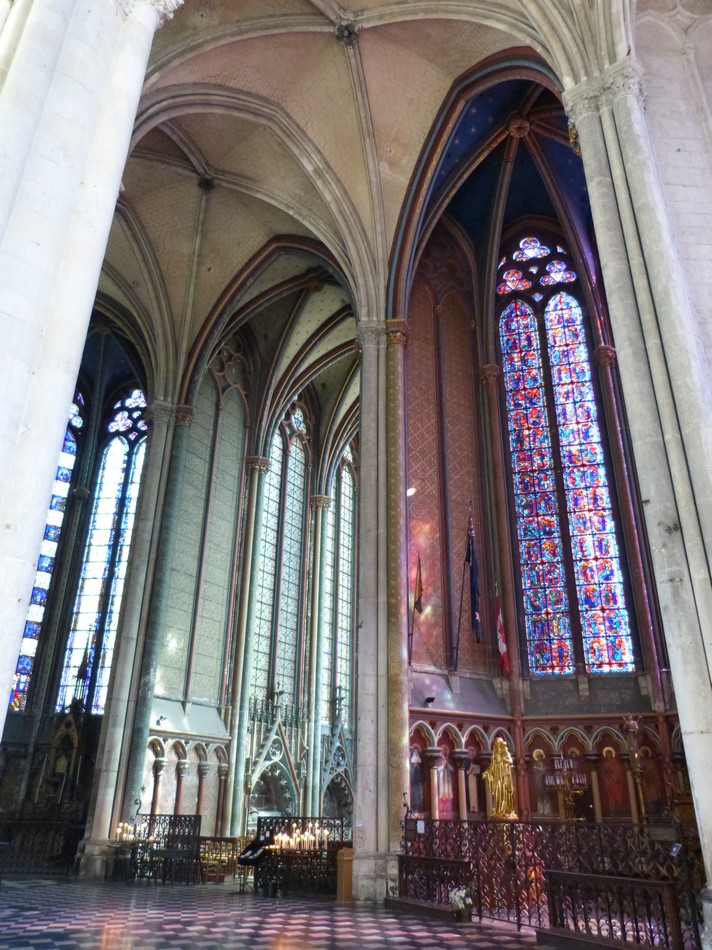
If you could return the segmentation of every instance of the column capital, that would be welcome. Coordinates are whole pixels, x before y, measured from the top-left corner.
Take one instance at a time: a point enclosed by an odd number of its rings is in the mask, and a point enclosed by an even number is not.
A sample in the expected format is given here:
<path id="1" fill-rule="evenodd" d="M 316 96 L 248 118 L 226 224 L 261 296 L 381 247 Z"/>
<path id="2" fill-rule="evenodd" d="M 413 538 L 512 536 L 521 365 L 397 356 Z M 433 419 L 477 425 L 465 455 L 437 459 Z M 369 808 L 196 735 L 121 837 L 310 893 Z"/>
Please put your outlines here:
<path id="1" fill-rule="evenodd" d="M 153 772 L 156 777 L 162 774 L 164 770 L 166 765 L 166 761 L 165 757 L 155 757 L 153 764 Z"/>
<path id="2" fill-rule="evenodd" d="M 184 0 L 116 0 L 117 6 L 124 18 L 128 18 L 136 7 L 144 3 L 153 8 L 157 14 L 158 20 L 158 29 L 167 19 L 171 19 L 178 8 L 183 5 Z"/>
<path id="3" fill-rule="evenodd" d="M 178 759 L 176 766 L 176 771 L 178 775 L 183 776 L 188 773 L 189 765 L 189 761 L 186 759 Z"/>
<path id="4" fill-rule="evenodd" d="M 621 97 L 628 96 L 632 97 L 639 101 L 640 105 L 645 109 L 646 101 L 645 87 L 641 72 L 630 60 L 626 59 L 610 67 L 605 71 L 603 79 L 603 89 L 606 99 L 612 103 Z"/>
<path id="5" fill-rule="evenodd" d="M 310 507 L 313 509 L 327 509 L 331 507 L 332 499 L 330 496 L 320 495 L 312 495 L 310 498 Z"/>
<path id="6" fill-rule="evenodd" d="M 191 406 L 183 404 L 178 404 L 173 407 L 173 421 L 175 426 L 186 427 L 190 427 L 191 426 L 195 416 L 195 409 Z"/>
<path id="7" fill-rule="evenodd" d="M 501 376 L 501 368 L 496 364 L 491 363 L 480 367 L 479 376 L 480 381 L 485 387 L 492 388 L 496 387 Z"/>
<path id="8" fill-rule="evenodd" d="M 469 766 L 471 761 L 468 751 L 464 749 L 455 749 L 452 754 L 455 764 L 458 769 L 466 770 Z"/>
<path id="9" fill-rule="evenodd" d="M 246 466 L 248 471 L 252 471 L 255 470 L 259 472 L 266 473 L 270 468 L 270 459 L 266 457 L 256 456 L 248 456 L 246 459 Z"/>
<path id="10" fill-rule="evenodd" d="M 199 777 L 204 777 L 209 773 L 210 769 L 210 763 L 204 760 L 198 761 L 197 771 Z"/>
<path id="11" fill-rule="evenodd" d="M 583 117 L 589 114 L 598 114 L 601 106 L 602 83 L 597 77 L 583 82 L 563 92 L 563 98 L 566 114 L 575 127 Z"/>
<path id="12" fill-rule="evenodd" d="M 433 768 L 436 766 L 441 755 L 441 751 L 439 747 L 429 747 L 424 749 L 422 754 L 424 759 L 429 767 Z"/>
<path id="13" fill-rule="evenodd" d="M 598 366 L 611 366 L 615 364 L 617 360 L 617 355 L 615 347 L 601 343 L 594 351 L 594 360 Z"/>
<path id="14" fill-rule="evenodd" d="M 356 346 L 361 352 L 365 346 L 374 346 L 380 344 L 385 334 L 385 321 L 368 321 L 359 324 L 357 336 L 355 343 Z"/>
<path id="15" fill-rule="evenodd" d="M 388 320 L 385 325 L 385 329 L 387 344 L 389 346 L 393 344 L 398 346 L 405 347 L 407 343 L 408 333 L 408 326 L 406 320 Z"/>

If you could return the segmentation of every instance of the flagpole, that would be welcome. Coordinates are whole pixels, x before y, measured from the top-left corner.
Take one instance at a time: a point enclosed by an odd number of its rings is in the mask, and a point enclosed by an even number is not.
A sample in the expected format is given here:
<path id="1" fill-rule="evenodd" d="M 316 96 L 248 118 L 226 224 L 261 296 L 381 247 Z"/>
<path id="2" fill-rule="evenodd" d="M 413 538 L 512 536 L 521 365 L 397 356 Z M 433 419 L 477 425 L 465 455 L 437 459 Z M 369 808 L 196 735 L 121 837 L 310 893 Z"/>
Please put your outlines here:
<path id="1" fill-rule="evenodd" d="M 457 670 L 459 657 L 460 634 L 462 610 L 464 595 L 464 589 L 466 570 L 467 561 L 463 561 L 462 583 L 461 588 L 461 593 L 459 611 L 457 635 L 454 662 L 454 670 Z"/>

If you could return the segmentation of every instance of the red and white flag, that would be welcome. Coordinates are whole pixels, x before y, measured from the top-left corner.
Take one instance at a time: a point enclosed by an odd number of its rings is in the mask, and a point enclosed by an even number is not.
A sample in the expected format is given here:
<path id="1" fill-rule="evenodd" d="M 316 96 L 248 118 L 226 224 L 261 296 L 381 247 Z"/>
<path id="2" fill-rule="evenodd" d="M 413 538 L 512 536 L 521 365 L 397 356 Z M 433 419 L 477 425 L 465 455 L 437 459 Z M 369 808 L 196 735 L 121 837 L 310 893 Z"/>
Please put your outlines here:
<path id="1" fill-rule="evenodd" d="M 502 675 L 507 676 L 510 674 L 510 664 L 507 647 L 504 624 L 498 592 L 495 600 L 497 641 L 499 653 L 499 664 Z"/>

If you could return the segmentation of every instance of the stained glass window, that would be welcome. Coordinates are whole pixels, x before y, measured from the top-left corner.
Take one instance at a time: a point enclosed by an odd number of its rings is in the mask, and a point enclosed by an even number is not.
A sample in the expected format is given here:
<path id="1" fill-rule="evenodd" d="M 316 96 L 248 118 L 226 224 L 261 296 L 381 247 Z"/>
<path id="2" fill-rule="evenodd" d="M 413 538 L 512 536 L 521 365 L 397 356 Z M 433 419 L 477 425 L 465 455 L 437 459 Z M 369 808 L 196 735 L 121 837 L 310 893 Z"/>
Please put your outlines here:
<path id="1" fill-rule="evenodd" d="M 332 503 L 325 513 L 325 538 L 324 575 L 322 583 L 323 597 L 323 605 L 321 614 L 322 630 L 322 719 L 327 722 L 331 720 L 334 700 L 334 654 L 335 650 L 334 605 L 336 559 L 336 512 L 337 506 L 334 501 L 334 478 L 330 492 Z"/>
<path id="2" fill-rule="evenodd" d="M 84 424 L 82 413 L 84 404 L 83 396 L 78 393 L 70 408 L 69 417 L 54 483 L 33 587 L 10 698 L 10 710 L 21 711 L 25 708 L 48 595 L 53 575 L 58 544 L 63 524 L 70 486 L 78 448 L 77 437 Z"/>
<path id="3" fill-rule="evenodd" d="M 576 296 L 555 289 L 559 283 L 573 284 L 578 277 L 568 262 L 558 257 L 547 264 L 539 285 L 553 288 L 548 294 L 523 292 L 502 310 L 499 324 L 517 532 L 528 663 L 532 674 L 566 674 L 575 672 L 575 642 L 580 642 L 586 670 L 593 673 L 634 671 L 635 665 L 620 557 L 582 311 Z M 526 237 L 511 258 L 520 261 L 524 255 L 546 258 L 552 252 L 535 237 Z M 560 244 L 556 254 L 567 255 Z"/>
<path id="4" fill-rule="evenodd" d="M 337 652 L 336 683 L 338 695 L 344 711 L 350 710 L 351 704 L 351 667 L 353 620 L 354 570 L 354 483 L 350 468 L 344 467 L 342 470 L 339 508 L 338 593 L 337 626 Z"/>
<path id="5" fill-rule="evenodd" d="M 354 477 L 350 465 L 353 456 L 348 448 L 342 453 L 341 461 L 333 478 L 330 489 L 332 503 L 326 514 L 325 551 L 325 567 L 323 583 L 322 634 L 322 719 L 329 722 L 337 709 L 336 698 L 346 718 L 351 706 L 352 686 L 353 614 L 354 582 L 355 496 Z"/>
<path id="6" fill-rule="evenodd" d="M 146 422 L 143 417 L 146 404 L 142 391 L 137 389 L 115 404 L 106 430 L 110 437 L 102 453 L 93 501 L 88 535 L 83 556 L 80 578 L 73 609 L 56 706 L 58 711 L 66 710 L 74 698 L 78 698 L 94 713 L 103 714 L 117 628 L 145 449 Z"/>
<path id="7" fill-rule="evenodd" d="M 276 585 L 277 550 L 280 513 L 280 499 L 284 450 L 282 430 L 278 429 L 273 436 L 270 455 L 270 467 L 265 477 L 257 583 L 253 633 L 251 686 L 253 694 L 261 697 L 267 693 L 269 685 L 270 655 L 274 604 L 274 593 Z"/>
<path id="8" fill-rule="evenodd" d="M 303 412 L 297 408 L 285 420 L 275 433 L 271 442 L 270 469 L 266 476 L 262 513 L 260 552 L 258 557 L 251 672 L 251 689 L 254 696 L 261 698 L 280 690 L 282 703 L 295 703 L 299 700 L 296 682 L 297 668 L 304 625 L 302 606 L 304 602 L 303 586 L 306 539 L 307 465 L 305 445 L 299 433 L 307 432 Z"/>
<path id="9" fill-rule="evenodd" d="M 291 441 L 287 471 L 286 498 L 283 532 L 282 568 L 280 596 L 278 639 L 275 676 L 277 688 L 282 690 L 283 700 L 290 703 L 295 702 L 295 683 L 298 642 L 300 630 L 300 594 L 302 586 L 302 567 L 303 561 L 306 475 L 306 456 L 301 440 L 297 438 Z"/>

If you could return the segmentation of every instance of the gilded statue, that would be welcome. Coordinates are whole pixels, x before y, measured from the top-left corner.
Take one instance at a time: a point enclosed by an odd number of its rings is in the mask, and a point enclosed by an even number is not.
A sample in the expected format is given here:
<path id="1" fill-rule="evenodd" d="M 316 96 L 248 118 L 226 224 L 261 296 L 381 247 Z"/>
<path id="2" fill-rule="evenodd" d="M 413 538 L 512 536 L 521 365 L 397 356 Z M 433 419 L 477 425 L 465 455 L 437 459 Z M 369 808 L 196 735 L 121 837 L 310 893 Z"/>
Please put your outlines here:
<path id="1" fill-rule="evenodd" d="M 517 819 L 516 808 L 516 796 L 513 781 L 513 764 L 511 755 L 503 738 L 499 737 L 495 740 L 490 766 L 483 775 L 492 797 L 493 808 L 491 817 L 502 819 Z"/>

